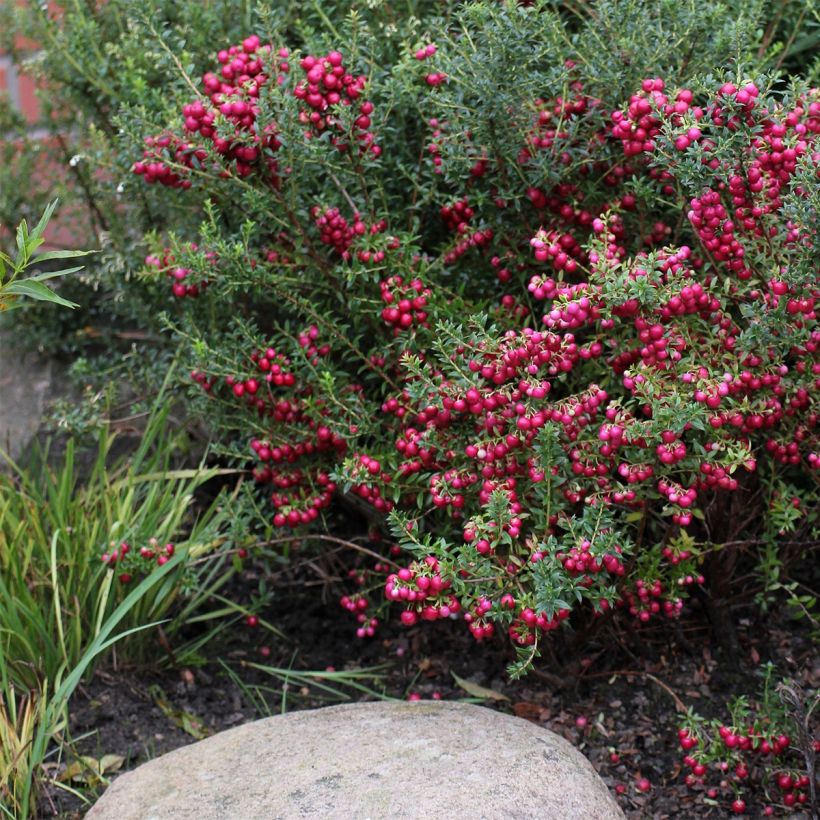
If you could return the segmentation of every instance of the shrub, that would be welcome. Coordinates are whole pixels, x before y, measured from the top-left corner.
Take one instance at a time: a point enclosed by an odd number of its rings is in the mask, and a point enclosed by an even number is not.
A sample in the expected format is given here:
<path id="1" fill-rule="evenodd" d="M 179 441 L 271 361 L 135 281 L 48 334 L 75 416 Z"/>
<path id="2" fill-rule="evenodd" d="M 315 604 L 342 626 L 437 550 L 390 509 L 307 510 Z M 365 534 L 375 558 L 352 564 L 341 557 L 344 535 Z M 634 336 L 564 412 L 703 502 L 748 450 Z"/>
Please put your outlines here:
<path id="1" fill-rule="evenodd" d="M 32 6 L 23 13 L 33 35 L 48 45 L 39 62 L 63 101 L 76 101 L 95 130 L 84 156 L 107 205 L 102 210 L 130 237 L 151 226 L 153 250 L 140 288 L 127 281 L 126 240 L 119 261 L 99 269 L 99 281 L 148 327 L 164 305 L 201 388 L 197 406 L 224 436 L 227 453 L 254 460 L 272 525 L 298 528 L 319 519 L 334 497 L 354 498 L 383 530 L 386 515 L 410 565 L 399 568 L 397 545 L 385 543 L 385 560 L 359 574 L 363 587 L 344 599 L 367 635 L 380 617 L 373 589 L 403 604 L 405 622 L 463 614 L 477 639 L 503 628 L 522 649 L 522 669 L 536 654 L 540 636 L 564 619 L 621 607 L 640 620 L 678 612 L 684 591 L 706 584 L 705 601 L 717 623 L 738 562 L 758 561 L 771 590 L 810 530 L 816 456 L 817 95 L 804 81 L 783 82 L 776 71 L 806 56 L 809 8 L 791 3 L 769 21 L 764 4 L 645 4 L 616 0 L 577 15 L 568 6 L 479 3 L 461 7 L 412 5 L 400 27 L 389 3 L 346 15 L 342 6 L 250 10 L 247 4 L 154 4 L 148 14 L 125 0 L 115 0 L 92 12 L 80 4 L 55 18 Z M 206 51 L 238 41 L 209 62 Z M 134 159 L 132 181 L 121 176 Z"/>
<path id="2" fill-rule="evenodd" d="M 13 107 L 6 95 L 0 95 L 0 192 L 0 249 L 7 254 L 13 253 L 15 238 L 14 228 L 23 218 L 34 225 L 49 202 L 59 190 L 59 199 L 64 199 L 64 193 L 51 179 L 47 185 L 41 170 L 48 151 L 44 145 L 28 136 L 24 119 Z"/>
<path id="3" fill-rule="evenodd" d="M 622 609 L 639 621 L 679 614 L 688 590 L 697 587 L 724 635 L 727 594 L 739 563 L 757 560 L 770 578 L 796 553 L 816 520 L 818 342 L 817 320 L 820 95 L 800 80 L 761 74 L 758 7 L 637 6 L 624 1 L 597 4 L 593 18 L 567 20 L 549 6 L 467 5 L 437 37 L 407 42 L 397 58 L 378 33 L 353 15 L 346 21 L 346 53 L 325 46 L 294 53 L 275 37 L 269 45 L 254 35 L 221 52 L 198 88 L 179 99 L 179 116 L 147 139 L 132 171 L 182 202 L 202 203 L 206 216 L 196 241 L 173 232 L 157 238 L 144 275 L 179 301 L 173 328 L 189 351 L 202 412 L 235 441 L 230 453 L 255 460 L 254 476 L 271 503 L 269 519 L 278 528 L 310 525 L 339 493 L 362 502 L 375 522 L 387 521 L 405 559 L 389 544 L 384 560 L 357 576 L 363 587 L 342 602 L 359 620 L 358 635 L 373 634 L 383 606 L 370 593 L 382 586 L 406 625 L 459 615 L 479 641 L 502 629 L 519 649 L 516 675 L 536 657 L 541 636 L 566 621 Z M 224 213 L 246 218 L 238 234 L 225 228 Z"/>

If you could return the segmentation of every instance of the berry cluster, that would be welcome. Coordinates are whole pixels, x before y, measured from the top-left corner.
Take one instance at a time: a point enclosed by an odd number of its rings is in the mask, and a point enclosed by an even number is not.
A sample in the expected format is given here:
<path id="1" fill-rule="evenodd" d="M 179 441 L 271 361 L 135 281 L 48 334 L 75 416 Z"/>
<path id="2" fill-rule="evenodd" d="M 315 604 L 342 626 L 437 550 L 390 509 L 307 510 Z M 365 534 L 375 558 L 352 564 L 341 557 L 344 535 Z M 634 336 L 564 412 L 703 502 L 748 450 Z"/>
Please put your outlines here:
<path id="1" fill-rule="evenodd" d="M 394 336 L 415 326 L 426 326 L 428 314 L 426 309 L 431 291 L 425 287 L 421 279 L 415 278 L 406 283 L 401 276 L 392 276 L 380 282 L 381 299 L 387 306 L 381 310 L 381 317 L 388 325 L 392 326 Z"/>
<path id="2" fill-rule="evenodd" d="M 355 454 L 348 463 L 348 475 L 354 482 L 351 487 L 351 491 L 364 500 L 380 513 L 389 513 L 394 507 L 394 503 L 384 496 L 383 492 L 392 480 L 391 474 L 382 470 L 382 465 L 378 460 L 366 454 Z"/>
<path id="3" fill-rule="evenodd" d="M 686 88 L 678 91 L 673 102 L 664 92 L 665 82 L 661 77 L 643 80 L 641 91 L 631 96 L 626 112 L 617 110 L 612 113 L 612 135 L 622 141 L 625 156 L 633 156 L 643 154 L 651 154 L 655 148 L 655 138 L 660 134 L 662 121 L 670 121 L 674 125 L 678 125 L 690 110 L 694 97 L 693 93 Z M 683 148 L 702 137 L 698 129 L 693 127 L 685 134 L 686 144 L 680 143 Z M 696 106 L 692 111 L 695 120 L 700 120 L 703 116 L 703 110 Z"/>
<path id="4" fill-rule="evenodd" d="M 461 604 L 450 591 L 452 584 L 441 576 L 438 560 L 431 555 L 422 561 L 415 562 L 409 566 L 387 576 L 385 588 L 385 597 L 390 601 L 399 602 L 406 606 L 401 615 L 401 622 L 408 627 L 415 624 L 419 619 L 429 621 L 447 618 L 458 614 L 461 610 Z"/>
<path id="5" fill-rule="evenodd" d="M 415 59 L 421 61 L 433 56 L 437 51 L 437 45 L 430 43 L 416 50 L 414 54 Z"/>
<path id="6" fill-rule="evenodd" d="M 183 140 L 175 134 L 162 134 L 162 135 L 146 137 L 144 141 L 145 146 L 142 159 L 134 163 L 132 170 L 135 175 L 142 176 L 145 182 L 151 184 L 158 183 L 167 187 L 186 189 L 190 188 L 189 170 L 205 162 L 209 156 L 206 151 Z"/>
<path id="7" fill-rule="evenodd" d="M 312 210 L 312 215 L 319 230 L 322 243 L 331 247 L 346 261 L 350 258 L 349 248 L 356 238 L 364 235 L 367 231 L 366 225 L 362 222 L 358 213 L 354 215 L 353 225 L 341 214 L 337 208 L 332 208 L 322 211 L 318 206 Z"/>
<path id="8" fill-rule="evenodd" d="M 470 207 L 468 197 L 455 202 L 451 205 L 445 205 L 441 207 L 440 214 L 442 218 L 449 230 L 464 233 L 468 230 L 468 225 L 475 214 L 474 208 Z"/>
<path id="9" fill-rule="evenodd" d="M 460 229 L 468 227 L 463 222 L 459 227 L 459 231 L 460 237 L 453 246 L 446 251 L 443 255 L 444 262 L 448 265 L 453 265 L 465 254 L 472 248 L 482 249 L 488 247 L 494 238 L 494 233 L 491 228 L 487 228 L 466 233 Z"/>
<path id="10" fill-rule="evenodd" d="M 116 569 L 118 573 L 118 580 L 123 584 L 129 584 L 133 579 L 135 575 L 148 575 L 154 567 L 166 564 L 175 553 L 175 545 L 170 542 L 161 547 L 157 539 L 152 537 L 148 539 L 147 545 L 136 551 L 125 540 L 119 543 L 111 542 L 108 550 L 101 555 L 101 561 L 112 569 Z"/>
<path id="11" fill-rule="evenodd" d="M 278 71 L 277 82 L 281 85 L 289 69 L 287 49 L 280 49 L 275 56 L 271 44 L 262 45 L 258 36 L 252 35 L 240 44 L 219 52 L 217 58 L 221 66 L 218 74 L 207 72 L 202 82 L 209 99 L 190 103 L 182 108 L 185 130 L 210 142 L 213 150 L 222 158 L 225 165 L 233 163 L 237 174 L 242 177 L 250 176 L 260 160 L 275 180 L 277 164 L 273 156 L 280 145 L 276 135 L 276 127 L 270 124 L 260 129 L 257 125 L 260 92 L 274 74 Z M 232 136 L 224 136 L 223 122 L 234 127 Z"/>
<path id="12" fill-rule="evenodd" d="M 219 73 L 207 72 L 201 80 L 206 93 L 199 99 L 182 107 L 183 129 L 188 138 L 170 134 L 147 138 L 143 160 L 134 164 L 133 173 L 143 176 L 147 182 L 158 182 L 169 187 L 189 188 L 191 171 L 200 171 L 211 165 L 221 177 L 229 174 L 231 168 L 239 177 L 247 177 L 260 169 L 266 169 L 273 184 L 278 184 L 275 154 L 280 145 L 275 124 L 258 125 L 260 93 L 273 74 L 281 86 L 289 69 L 287 49 L 280 49 L 275 56 L 271 45 L 262 45 L 258 36 L 252 35 L 240 44 L 219 52 L 217 58 L 221 66 Z"/>
<path id="13" fill-rule="evenodd" d="M 374 156 L 380 156 L 381 148 L 375 143 L 375 135 L 370 129 L 374 105 L 369 101 L 362 99 L 368 79 L 363 75 L 353 77 L 344 66 L 342 53 L 332 50 L 324 57 L 307 55 L 299 63 L 306 75 L 305 80 L 297 85 L 292 93 L 308 107 L 300 113 L 300 121 L 309 126 L 312 133 L 320 133 L 329 127 L 344 132 L 344 127 L 338 117 L 338 107 L 353 107 L 355 112 L 353 123 L 354 133 L 363 150 L 368 150 Z M 333 143 L 341 150 L 347 150 L 348 144 L 343 136 L 333 136 Z"/>
<path id="14" fill-rule="evenodd" d="M 188 297 L 195 298 L 205 291 L 210 282 L 208 275 L 195 272 L 194 267 L 187 264 L 176 264 L 175 255 L 170 249 L 166 248 L 161 255 L 148 255 L 145 259 L 145 265 L 158 271 L 164 271 L 172 283 L 171 289 L 174 296 L 179 299 Z M 204 255 L 204 260 L 208 267 L 214 269 L 216 265 L 217 257 L 213 251 L 206 251 Z M 199 249 L 195 243 L 190 243 L 184 250 L 187 255 L 195 255 Z"/>
<path id="15" fill-rule="evenodd" d="M 309 476 L 301 470 L 272 469 L 266 468 L 267 472 L 258 470 L 254 476 L 258 482 L 266 481 L 275 488 L 270 497 L 271 503 L 276 511 L 272 518 L 272 525 L 278 528 L 303 526 L 316 520 L 321 510 L 329 506 L 336 486 L 324 472 L 319 471 L 313 476 Z"/>

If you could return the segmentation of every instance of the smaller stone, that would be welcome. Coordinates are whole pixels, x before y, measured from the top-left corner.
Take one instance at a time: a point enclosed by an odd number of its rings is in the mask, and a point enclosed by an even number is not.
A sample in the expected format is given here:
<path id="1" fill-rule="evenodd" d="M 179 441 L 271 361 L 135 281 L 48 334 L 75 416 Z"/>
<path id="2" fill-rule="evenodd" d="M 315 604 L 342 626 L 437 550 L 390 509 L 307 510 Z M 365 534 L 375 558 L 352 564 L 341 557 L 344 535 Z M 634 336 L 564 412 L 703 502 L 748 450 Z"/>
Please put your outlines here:
<path id="1" fill-rule="evenodd" d="M 15 347 L 12 332 L 4 330 L 0 335 L 0 449 L 6 450 L 12 459 L 17 459 L 36 432 L 41 422 L 47 400 L 53 396 L 51 362 L 32 352 L 25 352 Z"/>

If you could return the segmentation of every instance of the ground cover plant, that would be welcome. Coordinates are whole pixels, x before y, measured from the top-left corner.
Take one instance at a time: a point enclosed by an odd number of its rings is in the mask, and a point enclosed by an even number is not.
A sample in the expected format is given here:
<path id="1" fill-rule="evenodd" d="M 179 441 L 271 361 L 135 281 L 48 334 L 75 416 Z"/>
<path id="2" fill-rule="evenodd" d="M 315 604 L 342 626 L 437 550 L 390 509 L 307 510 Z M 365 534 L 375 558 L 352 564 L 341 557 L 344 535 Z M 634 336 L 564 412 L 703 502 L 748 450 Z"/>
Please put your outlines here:
<path id="1" fill-rule="evenodd" d="M 764 612 L 787 600 L 816 625 L 811 591 L 792 576 L 818 549 L 818 274 L 820 267 L 820 98 L 812 5 L 787 4 L 774 15 L 766 3 L 672 4 L 615 0 L 587 5 L 476 3 L 413 6 L 398 23 L 389 3 L 358 11 L 317 5 L 307 10 L 209 4 L 188 43 L 171 20 L 158 24 L 128 3 L 109 3 L 113 16 L 92 23 L 122 28 L 123 88 L 91 89 L 109 127 L 83 162 L 121 196 L 112 202 L 113 260 L 97 270 L 98 282 L 186 363 L 189 413 L 208 422 L 220 455 L 252 473 L 257 492 L 233 500 L 236 511 L 254 509 L 269 548 L 236 550 L 237 565 L 281 546 L 280 562 L 321 553 L 341 509 L 367 522 L 339 604 L 351 615 L 351 639 L 377 637 L 391 618 L 410 628 L 432 621 L 459 621 L 482 646 L 509 642 L 512 678 L 555 662 L 554 644 L 576 657 L 608 621 L 674 627 L 689 603 L 703 608 L 724 651 L 738 653 L 733 609 L 738 588 Z M 755 804 L 743 784 L 766 790 L 774 775 L 784 811 L 813 802 L 811 764 L 797 757 L 793 715 L 765 695 L 759 722 L 736 704 L 731 723 L 710 726 L 692 717 L 680 736 L 692 785 L 736 814 Z M 55 55 L 78 52 L 88 13 L 64 21 L 37 12 L 43 35 L 66 33 L 42 65 L 59 76 Z M 107 59 L 92 52 L 58 79 L 76 94 Z M 768 775 L 727 753 L 727 737 L 771 757 Z M 107 550 L 98 569 L 115 566 L 112 584 L 130 584 L 129 558 Z M 144 63 L 117 14 L 154 45 Z M 138 279 L 118 274 L 138 254 L 146 260 Z M 712 787 L 706 781 L 724 762 L 734 772 Z M 257 605 L 244 619 L 250 631 L 260 624 Z"/>
<path id="2" fill-rule="evenodd" d="M 734 772 L 734 798 L 730 807 L 733 814 L 745 814 L 747 807 L 746 795 L 750 784 L 752 793 L 765 794 L 770 803 L 761 807 L 763 816 L 774 816 L 776 804 L 782 803 L 783 807 L 814 810 L 817 805 L 815 756 L 820 744 L 812 738 L 810 731 L 812 714 L 820 701 L 817 695 L 809 696 L 793 683 L 782 683 L 775 689 L 773 678 L 773 666 L 766 667 L 762 692 L 751 702 L 745 695 L 728 703 L 730 719 L 725 722 L 720 719 L 707 720 L 696 714 L 690 714 L 686 723 L 678 732 L 681 749 L 685 752 L 683 763 L 690 771 L 686 778 L 687 785 L 703 787 L 709 780 L 706 796 L 713 801 L 725 787 L 726 772 Z M 784 752 L 793 746 L 805 758 L 795 755 L 791 766 L 784 759 Z M 771 732 L 777 726 L 777 735 Z"/>

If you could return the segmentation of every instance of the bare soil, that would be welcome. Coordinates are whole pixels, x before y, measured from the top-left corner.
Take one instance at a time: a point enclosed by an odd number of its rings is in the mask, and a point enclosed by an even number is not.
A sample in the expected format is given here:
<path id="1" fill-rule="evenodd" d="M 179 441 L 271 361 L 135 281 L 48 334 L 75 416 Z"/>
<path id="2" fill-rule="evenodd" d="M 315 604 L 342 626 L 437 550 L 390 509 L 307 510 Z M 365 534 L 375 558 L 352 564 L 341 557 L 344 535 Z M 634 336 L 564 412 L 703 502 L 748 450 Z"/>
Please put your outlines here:
<path id="1" fill-rule="evenodd" d="M 782 673 L 812 690 L 820 687 L 820 661 L 805 622 L 791 620 L 785 611 L 755 616 L 741 606 L 733 611 L 741 652 L 730 657 L 722 654 L 696 601 L 676 625 L 661 621 L 637 629 L 631 624 L 611 622 L 585 643 L 586 654 L 564 664 L 572 634 L 564 635 L 524 680 L 510 681 L 504 671 L 510 659 L 505 640 L 478 645 L 459 622 L 434 623 L 408 629 L 388 623 L 372 640 L 356 639 L 351 617 L 337 605 L 338 591 L 316 589 L 316 575 L 307 569 L 276 594 L 261 616 L 284 632 L 285 640 L 242 625 L 206 649 L 209 661 L 200 666 L 167 666 L 153 670 L 101 669 L 74 697 L 70 730 L 82 755 L 122 755 L 122 771 L 211 733 L 280 711 L 315 707 L 339 701 L 341 695 L 330 695 L 320 687 L 333 684 L 351 700 L 366 700 L 377 696 L 470 699 L 530 720 L 566 737 L 586 754 L 611 789 L 622 783 L 627 792 L 618 798 L 628 818 L 714 818 L 730 816 L 731 790 L 710 803 L 704 790 L 685 786 L 676 734 L 680 710 L 692 707 L 703 715 L 725 715 L 725 704 L 731 697 L 756 691 L 764 664 L 771 659 Z M 270 675 L 256 666 L 305 671 L 380 669 L 378 679 L 359 677 L 372 694 L 347 688 L 329 679 L 307 682 Z M 81 817 L 85 810 L 77 799 L 58 789 L 51 789 L 43 816 Z M 638 777 L 647 777 L 653 786 L 645 795 L 634 788 Z M 91 802 L 105 785 L 97 781 L 83 791 Z M 762 803 L 749 800 L 749 817 L 761 816 Z M 251 567 L 246 580 L 253 586 L 258 579 Z M 475 689 L 474 685 L 493 691 L 492 697 Z M 586 718 L 586 726 L 578 727 L 577 718 Z M 466 681 L 467 692 L 454 676 Z"/>

